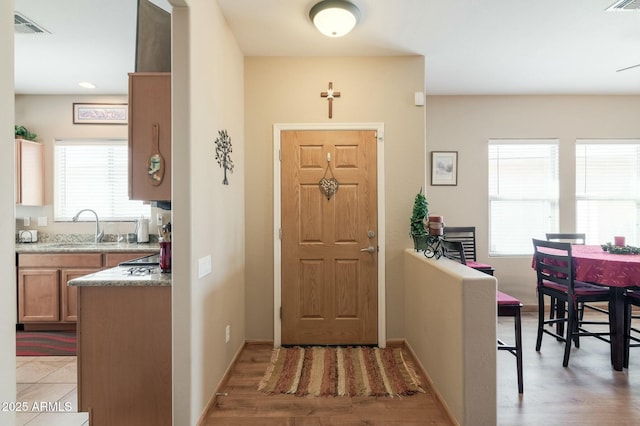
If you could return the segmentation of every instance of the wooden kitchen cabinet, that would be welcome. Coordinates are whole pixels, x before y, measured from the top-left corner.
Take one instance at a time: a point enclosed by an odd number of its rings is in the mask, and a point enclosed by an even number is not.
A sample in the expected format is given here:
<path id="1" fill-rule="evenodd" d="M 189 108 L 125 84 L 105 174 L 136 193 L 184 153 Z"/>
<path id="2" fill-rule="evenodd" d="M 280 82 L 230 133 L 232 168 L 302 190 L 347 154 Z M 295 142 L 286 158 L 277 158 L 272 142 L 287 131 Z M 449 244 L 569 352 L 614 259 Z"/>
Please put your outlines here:
<path id="1" fill-rule="evenodd" d="M 77 289 L 69 288 L 66 284 L 69 279 L 92 273 L 102 269 L 103 262 L 101 253 L 26 253 L 18 255 L 18 323 L 24 324 L 26 328 L 34 327 L 40 329 L 46 329 L 73 328 L 77 319 Z"/>
<path id="2" fill-rule="evenodd" d="M 18 310 L 19 322 L 23 323 L 28 322 L 59 322 L 60 318 L 59 271 L 55 269 L 20 269 L 18 273 Z"/>
<path id="3" fill-rule="evenodd" d="M 44 148 L 42 144 L 35 142 L 22 139 L 16 139 L 15 153 L 16 157 L 16 189 L 15 194 L 16 200 L 16 204 L 28 206 L 42 206 L 44 203 Z"/>
<path id="4" fill-rule="evenodd" d="M 24 324 L 26 328 L 48 329 L 73 328 L 77 320 L 78 302 L 77 287 L 67 286 L 69 280 L 96 272 L 102 269 L 116 266 L 120 262 L 152 254 L 153 252 L 115 252 L 113 253 L 19 253 L 18 258 L 17 282 L 18 288 L 18 323 Z"/>
<path id="5" fill-rule="evenodd" d="M 67 286 L 66 284 L 69 280 L 96 272 L 96 270 L 86 269 L 65 269 L 60 271 L 61 275 L 61 320 L 65 322 L 77 322 L 77 287 Z"/>
<path id="6" fill-rule="evenodd" d="M 128 125 L 129 135 L 129 198 L 134 200 L 153 201 L 171 201 L 171 73 L 129 73 L 129 121 Z M 164 160 L 164 170 L 163 177 L 160 183 L 152 181 L 148 172 L 150 158 L 156 151 L 156 142 L 160 154 Z M 154 124 L 158 124 L 157 142 L 155 141 Z"/>
<path id="7" fill-rule="evenodd" d="M 137 426 L 141 425 L 170 426 L 172 422 L 172 387 L 171 286 L 79 286 L 80 305 L 78 328 L 78 412 L 89 412 L 91 426 Z"/>

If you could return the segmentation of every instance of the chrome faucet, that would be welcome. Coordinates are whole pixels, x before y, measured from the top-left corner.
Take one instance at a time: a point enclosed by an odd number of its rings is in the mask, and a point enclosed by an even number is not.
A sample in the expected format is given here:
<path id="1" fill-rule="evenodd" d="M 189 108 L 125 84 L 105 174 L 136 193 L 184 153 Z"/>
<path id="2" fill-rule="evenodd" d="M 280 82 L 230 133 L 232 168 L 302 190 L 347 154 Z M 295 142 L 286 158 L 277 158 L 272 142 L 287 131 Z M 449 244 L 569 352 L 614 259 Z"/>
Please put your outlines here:
<path id="1" fill-rule="evenodd" d="M 76 213 L 76 214 L 72 219 L 73 222 L 77 222 L 80 215 L 82 213 L 86 211 L 90 212 L 94 214 L 96 219 L 95 241 L 95 243 L 97 243 L 101 242 L 104 236 L 104 232 L 100 230 L 98 214 L 93 210 L 89 209 L 83 209 Z"/>

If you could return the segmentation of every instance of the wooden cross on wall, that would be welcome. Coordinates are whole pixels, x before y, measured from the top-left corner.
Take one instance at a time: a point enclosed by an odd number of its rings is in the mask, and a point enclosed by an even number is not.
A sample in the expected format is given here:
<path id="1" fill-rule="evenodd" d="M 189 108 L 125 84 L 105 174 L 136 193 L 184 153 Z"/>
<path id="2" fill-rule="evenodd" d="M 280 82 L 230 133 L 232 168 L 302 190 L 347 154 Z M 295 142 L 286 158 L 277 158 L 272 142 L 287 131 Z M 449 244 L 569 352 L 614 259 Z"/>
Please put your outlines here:
<path id="1" fill-rule="evenodd" d="M 340 92 L 334 91 L 332 82 L 329 82 L 328 89 L 327 91 L 323 92 L 320 93 L 321 97 L 326 98 L 327 98 L 329 104 L 328 105 L 328 116 L 330 120 L 332 117 L 332 108 L 333 100 L 334 98 L 338 98 L 341 96 Z"/>

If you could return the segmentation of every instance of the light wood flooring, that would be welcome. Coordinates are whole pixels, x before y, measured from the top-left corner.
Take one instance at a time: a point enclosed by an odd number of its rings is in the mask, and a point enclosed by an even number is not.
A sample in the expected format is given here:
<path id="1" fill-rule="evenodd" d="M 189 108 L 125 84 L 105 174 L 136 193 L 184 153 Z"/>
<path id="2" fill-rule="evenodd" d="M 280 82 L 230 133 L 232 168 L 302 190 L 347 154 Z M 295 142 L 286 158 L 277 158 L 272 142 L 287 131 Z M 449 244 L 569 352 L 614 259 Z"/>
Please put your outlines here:
<path id="1" fill-rule="evenodd" d="M 537 313 L 523 313 L 523 329 L 524 395 L 518 395 L 517 387 L 515 357 L 504 351 L 498 352 L 498 378 L 498 425 L 640 425 L 640 348 L 632 349 L 630 368 L 621 372 L 611 369 L 608 344 L 592 338 L 582 338 L 580 350 L 573 348 L 568 368 L 562 368 L 563 345 L 549 336 L 544 336 L 541 350 L 538 354 L 535 350 Z M 205 417 L 204 425 L 438 425 L 450 424 L 430 393 L 401 398 L 309 398 L 284 395 L 266 396 L 257 391 L 258 384 L 269 362 L 270 346 L 248 345 L 241 354 L 222 393 L 227 396 L 219 396 L 217 405 Z M 513 335 L 513 321 L 509 318 L 499 318 L 498 335 L 509 341 Z"/>
<path id="2" fill-rule="evenodd" d="M 563 345 L 549 336 L 544 336 L 541 353 L 535 352 L 537 317 L 535 313 L 524 313 L 523 318 L 524 370 L 524 394 L 518 396 L 514 356 L 502 351 L 498 353 L 498 425 L 640 425 L 640 348 L 632 349 L 630 368 L 621 372 L 613 371 L 609 361 L 609 349 L 606 343 L 590 338 L 581 339 L 581 349 L 573 349 L 568 368 L 562 368 Z M 204 425 L 415 425 L 449 424 L 440 408 L 436 405 L 430 395 L 421 394 L 402 398 L 309 398 L 290 396 L 266 396 L 257 391 L 257 386 L 269 362 L 270 346 L 250 345 L 242 353 L 223 391 L 227 395 L 218 397 L 218 405 L 205 416 Z M 75 357 L 17 357 L 18 400 L 41 401 L 71 401 L 74 412 L 77 408 Z M 29 413 L 18 417 L 18 425 L 76 426 L 87 425 L 85 413 Z M 512 336 L 512 322 L 507 318 L 499 318 L 498 333 L 506 339 Z"/>

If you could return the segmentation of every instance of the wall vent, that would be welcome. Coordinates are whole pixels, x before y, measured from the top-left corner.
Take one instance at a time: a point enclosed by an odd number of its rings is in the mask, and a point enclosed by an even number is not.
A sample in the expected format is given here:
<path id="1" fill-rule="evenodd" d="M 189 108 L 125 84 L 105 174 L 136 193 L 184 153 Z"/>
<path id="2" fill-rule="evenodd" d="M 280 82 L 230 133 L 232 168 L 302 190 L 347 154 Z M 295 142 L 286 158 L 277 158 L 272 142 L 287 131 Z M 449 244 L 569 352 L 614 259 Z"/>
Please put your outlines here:
<path id="1" fill-rule="evenodd" d="M 51 33 L 33 21 L 22 14 L 18 12 L 14 12 L 14 34 L 49 34 Z"/>
<path id="2" fill-rule="evenodd" d="M 625 11 L 640 10 L 640 0 L 618 0 L 613 4 L 606 9 L 606 11 Z"/>

